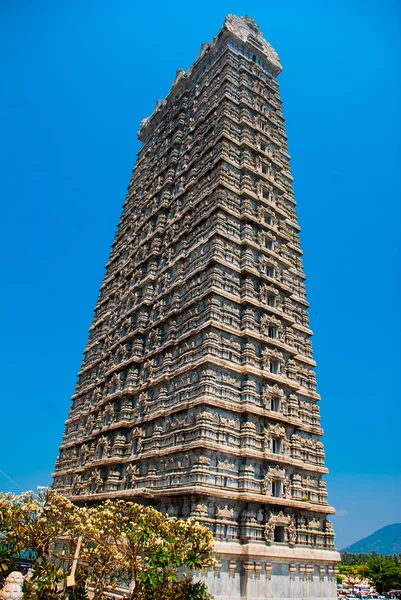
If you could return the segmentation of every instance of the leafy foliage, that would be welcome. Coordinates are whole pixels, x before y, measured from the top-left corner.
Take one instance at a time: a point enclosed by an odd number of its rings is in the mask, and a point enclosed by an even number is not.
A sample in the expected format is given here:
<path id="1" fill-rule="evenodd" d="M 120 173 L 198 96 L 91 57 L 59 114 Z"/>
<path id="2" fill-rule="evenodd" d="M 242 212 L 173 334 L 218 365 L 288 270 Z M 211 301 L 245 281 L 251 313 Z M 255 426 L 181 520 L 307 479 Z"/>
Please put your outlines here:
<path id="1" fill-rule="evenodd" d="M 361 583 L 363 579 L 367 577 L 367 572 L 366 565 L 362 564 L 350 565 L 345 565 L 339 564 L 339 573 L 345 577 L 347 581 L 353 588 L 355 584 Z"/>
<path id="2" fill-rule="evenodd" d="M 7 574 L 12 571 L 16 569 L 16 558 L 15 554 L 12 549 L 11 549 L 5 545 L 0 543 L 0 577 Z"/>
<path id="3" fill-rule="evenodd" d="M 394 560 L 388 557 L 375 555 L 369 558 L 367 562 L 368 577 L 379 593 L 386 592 L 392 589 L 401 589 L 401 570 L 400 563 L 396 564 Z"/>
<path id="4" fill-rule="evenodd" d="M 3 542 L 16 553 L 25 552 L 33 553 L 35 559 L 39 559 L 43 561 L 48 561 L 55 555 L 55 542 L 63 536 L 69 536 L 70 541 L 74 541 L 77 525 L 83 517 L 84 512 L 64 497 L 50 490 L 44 490 L 39 493 L 27 492 L 20 495 L 6 494 L 0 496 L 0 535 Z"/>
<path id="5" fill-rule="evenodd" d="M 183 521 L 173 518 L 168 519 L 153 508 L 119 500 L 109 501 L 91 508 L 87 512 L 87 518 L 82 523 L 80 532 L 85 541 L 81 556 L 82 561 L 87 564 L 89 577 L 94 584 L 95 590 L 95 600 L 102 597 L 107 586 L 112 586 L 119 582 L 125 583 L 132 591 L 131 596 L 132 600 L 162 600 L 169 598 L 179 597 L 179 587 L 192 585 L 188 580 L 179 580 L 178 573 L 181 566 L 193 570 L 199 570 L 213 564 L 213 538 L 211 533 L 194 520 Z M 193 584 L 192 595 L 194 599 L 208 597 L 201 585 Z M 173 589 L 175 595 L 171 595 Z"/>
<path id="6" fill-rule="evenodd" d="M 45 600 L 55 600 L 61 598 L 57 592 L 57 584 L 62 581 L 64 576 L 61 569 L 47 560 L 43 560 L 43 561 L 34 565 L 33 571 L 30 580 L 26 582 L 24 593 L 24 598 L 28 600 L 32 599 Z"/>
<path id="7" fill-rule="evenodd" d="M 366 564 L 372 556 L 379 556 L 375 552 L 367 554 L 368 553 L 357 553 L 345 552 L 341 554 L 341 565 L 349 565 Z M 392 555 L 388 555 L 384 557 L 394 562 L 394 564 L 401 566 L 401 554 L 394 554 Z"/>
<path id="8" fill-rule="evenodd" d="M 344 553 L 342 556 L 342 562 L 339 566 L 339 570 L 340 576 L 345 578 L 349 584 L 354 585 L 361 582 L 364 579 L 368 579 L 375 588 L 380 593 L 386 592 L 392 589 L 397 589 L 401 588 L 401 556 L 396 554 L 388 556 L 381 556 L 374 553 L 370 554 L 360 554 Z"/>
<path id="9" fill-rule="evenodd" d="M 152 508 L 120 500 L 110 500 L 89 508 L 79 508 L 54 491 L 45 490 L 39 494 L 0 495 L 0 538 L 12 552 L 32 552 L 34 559 L 33 571 L 30 579 L 25 585 L 25 597 L 54 600 L 61 597 L 57 585 L 64 580 L 69 569 L 78 538 L 83 538 L 76 577 L 77 583 L 70 596 L 71 600 L 84 600 L 87 596 L 88 584 L 92 587 L 94 600 L 103 600 L 107 588 L 124 584 L 130 589 L 130 600 L 207 600 L 211 597 L 203 581 L 195 581 L 188 572 L 200 571 L 214 564 L 214 542 L 211 532 L 192 519 L 184 521 L 174 518 L 168 518 Z"/>

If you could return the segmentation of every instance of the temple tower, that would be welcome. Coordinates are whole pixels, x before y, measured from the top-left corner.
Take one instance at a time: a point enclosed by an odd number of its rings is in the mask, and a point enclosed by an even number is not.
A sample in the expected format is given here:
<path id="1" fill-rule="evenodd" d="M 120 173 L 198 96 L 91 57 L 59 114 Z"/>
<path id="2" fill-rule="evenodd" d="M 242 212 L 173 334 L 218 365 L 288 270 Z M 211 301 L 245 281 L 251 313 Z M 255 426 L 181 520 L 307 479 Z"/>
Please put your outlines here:
<path id="1" fill-rule="evenodd" d="M 206 576 L 210 588 L 219 600 L 275 598 L 336 598 L 334 532 L 327 515 L 335 512 L 327 503 L 323 444 L 309 327 L 302 258 L 282 110 L 277 81 L 282 66 L 253 19 L 227 15 L 223 27 L 210 44 L 203 44 L 197 59 L 187 72 L 178 70 L 169 94 L 140 125 L 139 138 L 142 142 L 107 267 L 55 469 L 53 486 L 81 504 L 115 496 L 149 504 L 175 517 L 194 517 L 213 530 L 220 562 Z"/>

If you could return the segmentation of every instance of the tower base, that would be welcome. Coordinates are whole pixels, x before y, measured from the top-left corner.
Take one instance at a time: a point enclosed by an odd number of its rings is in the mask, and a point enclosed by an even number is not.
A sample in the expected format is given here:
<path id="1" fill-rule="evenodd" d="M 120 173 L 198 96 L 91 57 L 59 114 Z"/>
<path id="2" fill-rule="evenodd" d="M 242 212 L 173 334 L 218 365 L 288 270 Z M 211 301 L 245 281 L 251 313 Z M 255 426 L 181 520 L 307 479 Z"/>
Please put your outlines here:
<path id="1" fill-rule="evenodd" d="M 241 544 L 233 542 L 215 542 L 218 562 L 213 569 L 206 574 L 205 579 L 209 589 L 217 600 L 285 600 L 289 599 L 310 600 L 337 599 L 335 564 L 341 560 L 338 551 L 301 547 L 290 547 L 279 544 L 266 545 L 257 543 Z"/>

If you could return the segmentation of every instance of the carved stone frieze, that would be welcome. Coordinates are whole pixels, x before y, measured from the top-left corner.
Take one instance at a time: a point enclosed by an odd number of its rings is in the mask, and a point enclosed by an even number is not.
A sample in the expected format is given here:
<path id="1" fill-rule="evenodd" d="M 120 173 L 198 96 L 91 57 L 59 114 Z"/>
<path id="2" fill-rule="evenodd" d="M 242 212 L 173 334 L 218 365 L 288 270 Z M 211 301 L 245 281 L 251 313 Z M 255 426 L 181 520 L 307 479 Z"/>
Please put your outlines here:
<path id="1" fill-rule="evenodd" d="M 278 57 L 253 20 L 228 15 L 221 32 L 210 44 L 203 45 L 195 63 L 186 71 L 178 70 L 167 98 L 158 102 L 152 115 L 141 123 L 139 137 L 142 142 L 102 284 L 55 470 L 53 487 L 83 504 L 113 496 L 149 502 L 167 514 L 185 518 L 193 517 L 210 527 L 216 538 L 241 544 L 253 541 L 301 547 L 333 549 L 334 538 L 324 479 L 325 467 L 311 342 L 297 219 L 281 103 L 276 78 L 281 69 Z M 236 566 L 232 560 L 229 568 L 232 577 Z"/>

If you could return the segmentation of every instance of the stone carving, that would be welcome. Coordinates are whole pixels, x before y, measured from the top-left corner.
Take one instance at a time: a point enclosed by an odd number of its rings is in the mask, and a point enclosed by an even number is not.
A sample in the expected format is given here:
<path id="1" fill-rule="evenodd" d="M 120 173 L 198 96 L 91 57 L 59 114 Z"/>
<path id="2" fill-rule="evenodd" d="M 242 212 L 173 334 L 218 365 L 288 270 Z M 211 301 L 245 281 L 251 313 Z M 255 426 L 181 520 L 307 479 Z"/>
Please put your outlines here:
<path id="1" fill-rule="evenodd" d="M 270 521 L 275 525 L 286 526 L 290 524 L 291 522 L 291 518 L 289 515 L 285 515 L 281 510 L 278 514 L 275 514 L 271 513 L 270 517 Z"/>
<path id="2" fill-rule="evenodd" d="M 265 526 L 264 531 L 264 536 L 267 543 L 270 543 L 274 541 L 274 536 L 275 526 L 273 522 L 269 521 Z"/>
<path id="3" fill-rule="evenodd" d="M 293 522 L 291 521 L 287 528 L 287 536 L 288 542 L 290 545 L 294 545 L 296 543 L 297 539 L 297 535 L 296 528 Z"/>
<path id="4" fill-rule="evenodd" d="M 217 517 L 220 517 L 224 519 L 232 519 L 234 516 L 234 509 L 232 508 L 228 508 L 228 506 L 226 504 L 224 508 L 217 508 Z"/>
<path id="5" fill-rule="evenodd" d="M 98 493 L 102 491 L 104 482 L 103 483 L 103 478 L 101 477 L 99 469 L 95 469 L 92 473 L 91 475 L 91 479 L 93 491 L 93 493 Z"/>
<path id="6" fill-rule="evenodd" d="M 100 293 L 54 473 L 54 487 L 81 504 L 110 496 L 151 503 L 172 515 L 196 518 L 210 527 L 218 540 L 242 543 L 266 541 L 324 549 L 333 548 L 333 532 L 326 517 L 330 512 L 324 480 L 325 467 L 308 319 L 300 245 L 285 130 L 276 75 L 280 69 L 277 55 L 264 39 L 254 20 L 228 15 L 221 34 L 202 47 L 196 63 L 185 72 L 178 70 L 167 99 L 157 102 L 154 113 L 141 124 L 139 136 L 143 144 L 132 177 Z"/>
<path id="7" fill-rule="evenodd" d="M 279 59 L 277 54 L 270 44 L 267 43 L 255 22 L 248 17 L 245 21 L 243 19 L 230 14 L 226 17 L 224 25 L 243 41 L 247 42 L 249 37 L 255 37 L 259 42 L 263 48 L 263 52 L 270 62 L 276 76 L 279 74 L 281 70 Z"/>
<path id="8" fill-rule="evenodd" d="M 18 571 L 12 571 L 6 578 L 4 586 L 0 591 L 0 598 L 4 600 L 22 600 L 23 597 L 22 586 L 24 582 L 24 578 L 22 574 Z"/>

